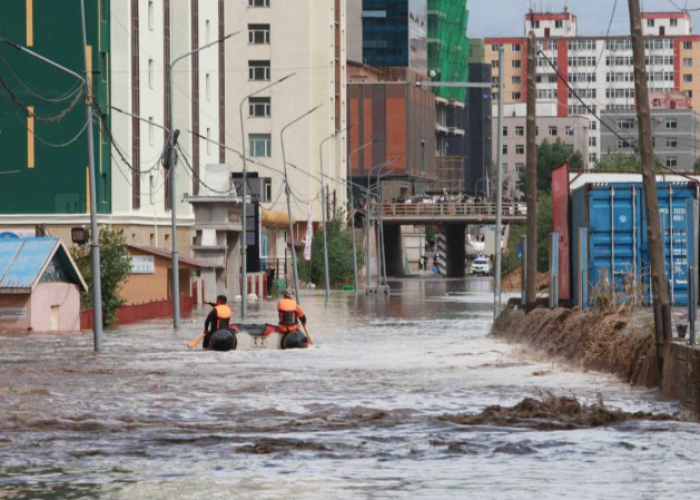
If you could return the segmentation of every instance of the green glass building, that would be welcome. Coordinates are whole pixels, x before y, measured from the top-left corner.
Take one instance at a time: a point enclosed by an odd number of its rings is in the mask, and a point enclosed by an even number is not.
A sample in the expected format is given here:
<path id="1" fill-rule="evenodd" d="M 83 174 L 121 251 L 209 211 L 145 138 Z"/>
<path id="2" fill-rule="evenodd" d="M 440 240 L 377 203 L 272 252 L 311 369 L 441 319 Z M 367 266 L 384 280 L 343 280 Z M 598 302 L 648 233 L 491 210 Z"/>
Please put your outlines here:
<path id="1" fill-rule="evenodd" d="M 468 17 L 467 0 L 428 0 L 428 66 L 429 72 L 435 71 L 434 80 L 448 82 L 467 82 L 469 77 L 469 40 L 467 36 Z M 436 88 L 435 93 L 440 97 L 465 102 L 466 89 L 456 88 Z"/>

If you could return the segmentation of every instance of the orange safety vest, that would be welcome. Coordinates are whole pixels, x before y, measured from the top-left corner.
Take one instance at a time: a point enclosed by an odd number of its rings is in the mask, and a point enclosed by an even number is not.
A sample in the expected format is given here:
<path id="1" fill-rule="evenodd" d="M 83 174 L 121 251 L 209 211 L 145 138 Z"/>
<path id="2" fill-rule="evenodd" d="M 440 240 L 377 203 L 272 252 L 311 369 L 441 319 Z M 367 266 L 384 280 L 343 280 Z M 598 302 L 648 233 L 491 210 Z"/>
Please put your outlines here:
<path id="1" fill-rule="evenodd" d="M 220 304 L 215 306 L 214 306 L 217 316 L 217 321 L 215 331 L 229 329 L 230 320 L 232 316 L 232 312 L 229 306 L 224 304 Z"/>
<path id="2" fill-rule="evenodd" d="M 279 324 L 283 326 L 292 326 L 298 324 L 299 316 L 297 311 L 298 307 L 296 301 L 292 299 L 288 298 L 284 298 L 278 302 Z"/>

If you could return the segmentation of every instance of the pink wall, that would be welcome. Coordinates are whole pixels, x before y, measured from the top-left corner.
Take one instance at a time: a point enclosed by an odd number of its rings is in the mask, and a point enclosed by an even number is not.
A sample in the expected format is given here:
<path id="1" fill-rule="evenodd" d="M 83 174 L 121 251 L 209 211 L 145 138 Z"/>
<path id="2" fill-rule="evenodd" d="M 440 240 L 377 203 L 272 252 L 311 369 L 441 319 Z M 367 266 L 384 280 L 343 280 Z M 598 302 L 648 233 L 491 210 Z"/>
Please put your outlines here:
<path id="1" fill-rule="evenodd" d="M 30 295 L 26 294 L 5 294 L 0 296 L 0 308 L 4 310 L 11 310 L 15 311 L 24 310 L 25 318 L 9 319 L 4 314 L 0 314 L 0 331 L 7 332 L 26 332 L 30 326 L 31 316 L 31 308 Z"/>
<path id="2" fill-rule="evenodd" d="M 31 326 L 34 332 L 51 332 L 51 306 L 59 305 L 59 327 L 56 332 L 61 333 L 78 332 L 80 328 L 80 295 L 77 285 L 62 283 L 40 283 L 35 289 L 31 298 Z"/>

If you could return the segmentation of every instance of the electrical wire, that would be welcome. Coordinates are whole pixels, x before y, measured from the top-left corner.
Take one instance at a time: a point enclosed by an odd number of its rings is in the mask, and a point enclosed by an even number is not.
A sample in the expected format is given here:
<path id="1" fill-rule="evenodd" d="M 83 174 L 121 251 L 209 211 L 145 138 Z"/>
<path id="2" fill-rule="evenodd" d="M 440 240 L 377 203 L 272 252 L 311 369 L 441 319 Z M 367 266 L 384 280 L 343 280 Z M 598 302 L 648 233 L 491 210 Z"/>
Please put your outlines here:
<path id="1" fill-rule="evenodd" d="M 210 186 L 203 181 L 199 175 L 194 170 L 191 165 L 186 152 L 181 148 L 180 144 L 177 144 L 176 148 L 181 154 L 184 160 L 185 164 L 191 173 L 188 174 L 192 180 L 197 182 L 204 187 L 209 191 L 216 194 L 225 195 L 232 195 L 233 191 L 233 186 L 231 189 L 224 191 L 215 189 Z"/>
<path id="2" fill-rule="evenodd" d="M 28 116 L 42 122 L 54 123 L 59 122 L 65 118 L 77 105 L 80 101 L 82 97 L 86 94 L 85 90 L 76 93 L 73 99 L 68 106 L 57 115 L 47 117 L 45 116 L 38 115 L 19 99 L 0 71 L 0 86 L 2 86 L 15 104 L 19 107 L 23 109 Z"/>
<path id="3" fill-rule="evenodd" d="M 27 85 L 21 77 L 14 71 L 9 63 L 0 51 L 0 61 L 6 66 L 8 71 L 14 76 L 17 81 L 28 93 L 37 98 L 44 101 L 54 103 L 64 102 L 74 96 L 75 92 L 79 92 L 83 84 L 79 79 L 74 86 L 61 96 L 54 98 L 47 97 L 40 94 Z"/>

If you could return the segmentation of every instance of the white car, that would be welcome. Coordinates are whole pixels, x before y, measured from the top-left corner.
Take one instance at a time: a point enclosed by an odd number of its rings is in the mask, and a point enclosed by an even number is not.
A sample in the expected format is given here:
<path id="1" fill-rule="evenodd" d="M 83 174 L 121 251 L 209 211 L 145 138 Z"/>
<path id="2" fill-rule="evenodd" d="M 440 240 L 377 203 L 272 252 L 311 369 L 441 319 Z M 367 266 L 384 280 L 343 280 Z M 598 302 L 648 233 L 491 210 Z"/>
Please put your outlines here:
<path id="1" fill-rule="evenodd" d="M 471 266 L 470 273 L 473 275 L 481 275 L 486 276 L 491 275 L 492 270 L 491 269 L 491 264 L 489 260 L 483 257 L 479 257 L 474 260 Z"/>

